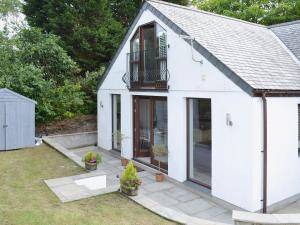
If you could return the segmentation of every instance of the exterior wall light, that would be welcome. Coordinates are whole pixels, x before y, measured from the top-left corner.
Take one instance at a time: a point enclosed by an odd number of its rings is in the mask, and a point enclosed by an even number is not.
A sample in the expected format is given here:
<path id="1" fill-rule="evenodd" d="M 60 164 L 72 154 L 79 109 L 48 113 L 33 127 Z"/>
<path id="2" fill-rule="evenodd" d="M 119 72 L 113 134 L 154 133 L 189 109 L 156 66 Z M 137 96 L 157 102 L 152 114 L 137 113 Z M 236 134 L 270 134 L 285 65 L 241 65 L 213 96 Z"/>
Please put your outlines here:
<path id="1" fill-rule="evenodd" d="M 233 126 L 233 123 L 231 118 L 231 114 L 230 113 L 226 113 L 226 125 L 229 126 Z"/>

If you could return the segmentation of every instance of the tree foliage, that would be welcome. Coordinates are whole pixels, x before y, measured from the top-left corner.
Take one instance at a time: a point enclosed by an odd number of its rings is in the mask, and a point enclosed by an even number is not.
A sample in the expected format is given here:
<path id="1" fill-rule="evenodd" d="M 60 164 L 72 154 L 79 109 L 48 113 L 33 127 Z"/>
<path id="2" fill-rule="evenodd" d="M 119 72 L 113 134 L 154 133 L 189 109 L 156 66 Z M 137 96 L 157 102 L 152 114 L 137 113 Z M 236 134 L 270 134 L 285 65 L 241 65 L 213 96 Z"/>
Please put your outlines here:
<path id="1" fill-rule="evenodd" d="M 142 0 L 111 0 L 110 3 L 111 8 L 114 18 L 121 23 L 127 28 L 131 23 L 134 17 L 135 17 L 139 10 L 142 4 Z M 166 0 L 166 2 L 171 2 L 177 4 L 184 5 L 188 5 L 189 1 L 190 0 Z"/>
<path id="2" fill-rule="evenodd" d="M 5 16 L 10 13 L 14 13 L 19 12 L 19 11 L 21 7 L 21 2 L 18 0 L 1 0 L 0 3 L 0 14 L 1 16 Z"/>
<path id="3" fill-rule="evenodd" d="M 53 0 L 42 1 L 40 0 L 26 0 L 23 9 L 30 26 L 40 27 L 44 31 L 53 33 L 61 37 L 63 47 L 69 54 L 80 66 L 83 72 L 97 70 L 103 63 L 107 63 L 118 46 L 121 40 L 124 31 L 122 25 L 113 18 L 111 12 L 108 2 L 108 0 L 86 0 L 88 1 L 76 0 L 61 1 Z"/>
<path id="4" fill-rule="evenodd" d="M 251 22 L 263 24 L 268 25 L 276 24 L 295 20 L 300 19 L 300 1 L 296 0 L 243 0 L 239 1 L 233 0 L 193 0 L 193 4 L 197 6 L 200 9 L 228 16 L 233 17 Z"/>
<path id="5" fill-rule="evenodd" d="M 0 87 L 5 87 L 38 101 L 36 118 L 38 122 L 47 122 L 53 120 L 69 117 L 82 112 L 86 95 L 81 89 L 81 85 L 72 79 L 71 71 L 75 72 L 78 66 L 66 54 L 57 43 L 58 38 L 51 35 L 43 34 L 37 29 L 31 29 L 20 32 L 16 37 L 9 39 L 3 35 L 0 35 Z M 70 76 L 70 78 L 66 77 L 63 82 L 61 79 L 62 73 Z M 64 71 L 69 68 L 69 72 Z"/>

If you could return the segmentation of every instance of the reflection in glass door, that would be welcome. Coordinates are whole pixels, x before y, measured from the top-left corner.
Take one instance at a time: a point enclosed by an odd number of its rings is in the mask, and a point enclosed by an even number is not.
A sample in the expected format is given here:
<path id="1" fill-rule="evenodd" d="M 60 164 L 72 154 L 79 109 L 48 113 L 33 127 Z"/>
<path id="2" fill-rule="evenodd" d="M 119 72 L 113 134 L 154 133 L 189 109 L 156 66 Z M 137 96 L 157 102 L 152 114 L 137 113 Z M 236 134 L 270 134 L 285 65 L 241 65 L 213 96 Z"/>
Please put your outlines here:
<path id="1" fill-rule="evenodd" d="M 167 127 L 168 123 L 167 102 L 165 99 L 155 99 L 154 103 L 153 122 L 153 146 L 158 145 L 164 146 L 166 150 L 166 155 L 160 156 L 156 158 L 155 154 L 152 157 L 151 163 L 157 166 L 160 163 L 161 168 L 167 170 L 168 158 L 167 152 L 168 146 L 168 138 L 167 140 L 168 135 L 168 131 Z"/>
<path id="2" fill-rule="evenodd" d="M 116 94 L 113 94 L 112 97 L 112 132 L 113 136 L 112 148 L 118 151 L 121 151 L 121 102 L 120 95 Z"/>
<path id="3" fill-rule="evenodd" d="M 188 99 L 188 150 L 188 178 L 193 181 L 203 185 L 207 187 L 211 186 L 211 99 Z"/>
<path id="4" fill-rule="evenodd" d="M 168 169 L 168 157 L 167 153 L 168 145 L 167 147 L 168 137 L 168 129 L 167 127 L 168 123 L 167 100 L 165 97 L 161 97 L 135 96 L 134 99 L 133 116 L 134 114 L 134 158 L 142 163 L 147 164 L 157 169 L 160 164 L 160 169 L 166 173 Z M 154 146 L 159 146 L 164 148 L 166 153 L 159 156 L 155 157 L 152 151 Z"/>
<path id="5" fill-rule="evenodd" d="M 151 129 L 150 116 L 151 112 L 150 110 L 151 104 L 150 99 L 146 98 L 140 98 L 139 101 L 139 146 L 137 149 L 137 155 L 140 157 L 150 157 L 151 143 Z"/>

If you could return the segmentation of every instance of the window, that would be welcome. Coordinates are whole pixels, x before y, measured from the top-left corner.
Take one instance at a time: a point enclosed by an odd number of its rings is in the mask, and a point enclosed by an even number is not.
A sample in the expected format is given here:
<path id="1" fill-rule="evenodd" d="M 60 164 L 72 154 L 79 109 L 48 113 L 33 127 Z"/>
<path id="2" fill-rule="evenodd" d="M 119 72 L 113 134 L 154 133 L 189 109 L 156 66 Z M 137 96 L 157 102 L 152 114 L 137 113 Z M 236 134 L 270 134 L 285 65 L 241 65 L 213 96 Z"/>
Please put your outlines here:
<path id="1" fill-rule="evenodd" d="M 139 27 L 131 40 L 129 57 L 130 81 L 132 86 L 136 87 L 141 86 L 154 87 L 159 87 L 159 85 L 166 85 L 167 77 L 167 37 L 166 32 L 158 23 L 153 22 Z"/>
<path id="2" fill-rule="evenodd" d="M 121 99 L 120 95 L 116 94 L 113 94 L 112 97 L 112 136 L 113 138 L 112 143 L 112 147 L 114 150 L 121 151 L 121 128 Z"/>

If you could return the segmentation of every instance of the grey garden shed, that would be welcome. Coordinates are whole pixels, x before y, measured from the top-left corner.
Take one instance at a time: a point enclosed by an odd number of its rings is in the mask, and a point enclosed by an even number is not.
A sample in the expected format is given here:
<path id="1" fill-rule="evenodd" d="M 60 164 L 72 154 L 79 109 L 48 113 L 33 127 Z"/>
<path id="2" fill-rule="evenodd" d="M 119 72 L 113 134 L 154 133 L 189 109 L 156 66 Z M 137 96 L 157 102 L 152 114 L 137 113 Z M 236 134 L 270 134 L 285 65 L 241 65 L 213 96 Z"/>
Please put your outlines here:
<path id="1" fill-rule="evenodd" d="M 30 99 L 3 87 L 0 91 L 0 151 L 18 149 L 27 147 L 31 147 L 35 145 L 35 108 L 36 102 Z"/>

